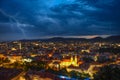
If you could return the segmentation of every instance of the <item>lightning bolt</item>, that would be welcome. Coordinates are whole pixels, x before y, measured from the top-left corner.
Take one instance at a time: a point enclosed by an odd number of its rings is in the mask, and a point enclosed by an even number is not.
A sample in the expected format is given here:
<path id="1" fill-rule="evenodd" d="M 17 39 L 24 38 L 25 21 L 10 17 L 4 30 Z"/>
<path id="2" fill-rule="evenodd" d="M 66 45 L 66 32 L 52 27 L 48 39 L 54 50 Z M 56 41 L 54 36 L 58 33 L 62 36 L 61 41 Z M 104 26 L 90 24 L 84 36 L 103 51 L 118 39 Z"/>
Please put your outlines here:
<path id="1" fill-rule="evenodd" d="M 14 16 L 8 14 L 4 11 L 0 9 L 0 12 L 5 16 L 10 19 L 9 20 L 9 21 L 11 25 L 11 28 L 14 29 L 14 23 L 15 23 L 17 28 L 20 30 L 23 35 L 24 39 L 26 36 L 24 29 L 23 30 L 22 26 L 25 27 L 26 25 L 19 22 L 20 21 L 16 19 L 16 16 L 19 14 L 17 14 Z"/>

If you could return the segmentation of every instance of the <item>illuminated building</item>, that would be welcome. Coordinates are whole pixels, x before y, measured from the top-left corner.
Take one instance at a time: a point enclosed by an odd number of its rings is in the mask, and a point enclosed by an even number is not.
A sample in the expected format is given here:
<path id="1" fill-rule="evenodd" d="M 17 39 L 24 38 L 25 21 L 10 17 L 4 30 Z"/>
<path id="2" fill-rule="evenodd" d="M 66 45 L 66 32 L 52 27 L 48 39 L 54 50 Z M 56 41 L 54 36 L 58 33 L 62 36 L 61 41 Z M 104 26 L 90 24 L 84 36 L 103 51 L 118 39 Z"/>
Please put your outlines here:
<path id="1" fill-rule="evenodd" d="M 32 59 L 28 58 L 26 58 L 21 60 L 24 62 L 32 62 Z"/>
<path id="2" fill-rule="evenodd" d="M 77 56 L 73 56 L 75 57 L 71 56 L 71 59 L 65 59 L 61 61 L 60 66 L 61 67 L 67 67 L 71 65 L 75 66 L 79 66 L 77 62 L 79 62 L 77 60 Z"/>
<path id="3" fill-rule="evenodd" d="M 0 58 L 2 59 L 6 59 L 6 56 L 4 54 L 0 54 Z"/>
<path id="4" fill-rule="evenodd" d="M 49 67 L 53 68 L 57 67 L 55 68 L 62 68 L 72 66 L 70 65 L 78 67 L 79 65 L 83 63 L 84 62 L 78 62 L 77 56 L 71 56 L 71 58 L 69 59 L 64 59 L 60 61 L 55 62 L 54 60 L 53 62 L 49 64 Z"/>
<path id="5" fill-rule="evenodd" d="M 90 53 L 90 50 L 81 50 L 82 54 L 83 53 L 85 52 Z"/>
<path id="6" fill-rule="evenodd" d="M 21 62 L 22 60 L 22 56 L 8 56 L 8 60 L 9 59 L 11 63 L 17 62 Z"/>
<path id="7" fill-rule="evenodd" d="M 10 49 L 13 51 L 14 51 L 17 49 L 15 48 Z"/>
<path id="8" fill-rule="evenodd" d="M 19 46 L 20 51 L 22 49 L 22 45 L 20 41 Z"/>

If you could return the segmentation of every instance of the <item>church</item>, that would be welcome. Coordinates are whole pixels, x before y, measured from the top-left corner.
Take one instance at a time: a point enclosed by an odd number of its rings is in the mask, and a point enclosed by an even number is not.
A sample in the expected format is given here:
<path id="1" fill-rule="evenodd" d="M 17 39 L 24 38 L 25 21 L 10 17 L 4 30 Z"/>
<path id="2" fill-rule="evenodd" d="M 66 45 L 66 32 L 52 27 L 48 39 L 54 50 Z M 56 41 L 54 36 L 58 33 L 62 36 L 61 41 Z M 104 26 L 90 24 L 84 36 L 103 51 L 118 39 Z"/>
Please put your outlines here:
<path id="1" fill-rule="evenodd" d="M 76 56 L 71 56 L 71 58 L 69 59 L 63 59 L 60 64 L 60 67 L 68 67 L 72 65 L 73 66 L 79 66 L 77 56 L 75 55 Z"/>
<path id="2" fill-rule="evenodd" d="M 50 68 L 57 70 L 64 68 L 66 68 L 70 66 L 74 66 L 77 67 L 84 62 L 80 61 L 78 61 L 77 55 L 73 56 L 71 56 L 70 59 L 63 59 L 58 61 L 54 61 L 51 63 L 49 65 Z"/>

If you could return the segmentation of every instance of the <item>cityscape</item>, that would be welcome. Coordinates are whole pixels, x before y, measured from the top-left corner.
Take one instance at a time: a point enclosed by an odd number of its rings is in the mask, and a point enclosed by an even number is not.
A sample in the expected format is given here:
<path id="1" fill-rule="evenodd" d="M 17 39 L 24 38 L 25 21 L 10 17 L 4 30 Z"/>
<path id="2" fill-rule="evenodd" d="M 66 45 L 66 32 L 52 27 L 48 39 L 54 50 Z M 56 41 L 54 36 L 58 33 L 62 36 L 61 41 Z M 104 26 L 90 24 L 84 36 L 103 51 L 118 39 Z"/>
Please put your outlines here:
<path id="1" fill-rule="evenodd" d="M 23 40 L 17 41 L 1 42 L 0 45 L 0 77 L 4 80 L 90 80 L 98 77 L 94 76 L 97 74 L 102 67 L 106 66 L 117 67 L 119 70 L 120 68 L 120 43 L 116 41 L 117 42 L 111 41 L 113 40 L 107 41 L 105 41 L 97 38 L 86 40 L 77 39 L 73 38 L 72 39 L 62 38 L 50 38 L 52 39 L 36 40 Z M 120 39 L 120 36 L 118 36 L 116 37 Z M 119 75 L 118 78 L 119 80 Z"/>
<path id="2" fill-rule="evenodd" d="M 0 80 L 120 80 L 120 4 L 120 0 L 0 0 Z"/>

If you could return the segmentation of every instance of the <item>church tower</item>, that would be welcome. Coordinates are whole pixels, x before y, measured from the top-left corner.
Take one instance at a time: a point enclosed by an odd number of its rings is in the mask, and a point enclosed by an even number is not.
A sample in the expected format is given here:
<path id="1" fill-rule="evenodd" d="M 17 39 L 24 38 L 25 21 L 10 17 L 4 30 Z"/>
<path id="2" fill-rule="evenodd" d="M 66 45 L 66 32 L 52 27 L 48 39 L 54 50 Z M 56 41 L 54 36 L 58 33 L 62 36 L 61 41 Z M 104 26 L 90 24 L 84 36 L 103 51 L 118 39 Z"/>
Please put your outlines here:
<path id="1" fill-rule="evenodd" d="M 75 55 L 75 59 L 74 60 L 76 65 L 77 63 L 77 55 Z"/>
<path id="2" fill-rule="evenodd" d="M 73 62 L 73 56 L 71 56 L 71 62 Z"/>

